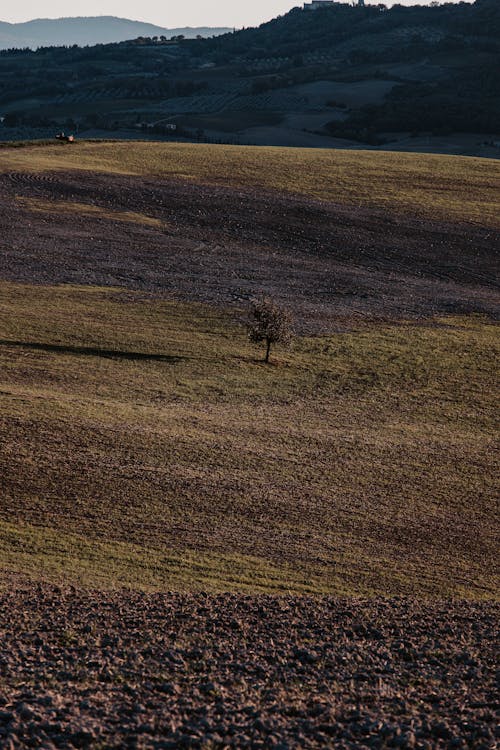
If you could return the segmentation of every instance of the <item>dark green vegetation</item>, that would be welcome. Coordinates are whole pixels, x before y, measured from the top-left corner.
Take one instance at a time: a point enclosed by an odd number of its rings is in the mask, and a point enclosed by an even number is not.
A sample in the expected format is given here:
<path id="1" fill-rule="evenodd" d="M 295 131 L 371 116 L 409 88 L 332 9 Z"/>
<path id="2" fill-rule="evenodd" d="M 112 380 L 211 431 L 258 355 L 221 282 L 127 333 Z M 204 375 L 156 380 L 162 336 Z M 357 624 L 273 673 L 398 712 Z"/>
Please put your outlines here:
<path id="1" fill-rule="evenodd" d="M 479 0 L 473 5 L 448 3 L 438 7 L 423 6 L 382 8 L 374 6 L 362 8 L 340 4 L 317 13 L 305 12 L 298 9 L 257 29 L 249 29 L 238 34 L 202 42 L 202 47 L 211 51 L 219 61 L 232 62 L 237 55 L 256 61 L 269 58 L 270 48 L 277 57 L 289 60 L 292 70 L 261 79 L 260 89 L 270 89 L 299 80 L 331 79 L 339 82 L 354 83 L 368 79 L 391 80 L 396 84 L 383 103 L 363 106 L 347 113 L 347 120 L 333 120 L 328 129 L 334 135 L 369 142 L 377 140 L 377 134 L 389 131 L 473 132 L 498 133 L 500 128 L 500 6 L 495 0 Z M 322 61 L 316 66 L 307 64 L 308 58 L 315 55 Z M 346 109 L 341 100 L 330 104 Z M 397 72 L 398 65 L 407 69 Z"/>
<path id="2" fill-rule="evenodd" d="M 95 134 L 96 130 L 173 136 L 166 126 L 177 125 L 176 138 L 236 140 L 244 142 L 327 146 L 332 137 L 376 145 L 399 142 L 410 137 L 409 149 L 432 150 L 434 141 L 419 142 L 419 138 L 466 134 L 480 135 L 474 141 L 452 146 L 465 153 L 497 154 L 495 145 L 500 129 L 500 5 L 494 0 L 478 0 L 472 5 L 465 3 L 428 7 L 359 8 L 340 3 L 316 13 L 297 9 L 260 27 L 204 40 L 165 41 L 142 38 L 132 42 L 84 48 L 46 48 L 36 51 L 16 50 L 0 53 L 0 109 L 8 116 L 0 137 L 12 139 L 32 134 L 41 136 L 60 126 Z"/>

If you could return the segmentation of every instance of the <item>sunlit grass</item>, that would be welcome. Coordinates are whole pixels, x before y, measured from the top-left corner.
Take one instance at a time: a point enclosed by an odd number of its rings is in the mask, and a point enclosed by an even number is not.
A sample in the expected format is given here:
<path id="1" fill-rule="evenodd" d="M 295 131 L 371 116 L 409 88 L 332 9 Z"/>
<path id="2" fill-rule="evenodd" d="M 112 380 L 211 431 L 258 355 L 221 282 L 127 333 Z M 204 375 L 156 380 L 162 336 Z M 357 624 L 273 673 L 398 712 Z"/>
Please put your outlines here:
<path id="1" fill-rule="evenodd" d="M 495 463 L 498 327 L 478 316 L 413 323 L 371 324 L 335 336 L 298 338 L 291 350 L 275 350 L 269 368 L 262 363 L 263 351 L 251 345 L 239 320 L 242 311 L 224 312 L 202 305 L 167 302 L 124 291 L 83 287 L 37 287 L 3 283 L 0 287 L 0 537 L 0 563 L 5 570 L 108 587 L 239 589 L 249 590 L 490 597 L 497 593 L 496 571 Z"/>
<path id="2" fill-rule="evenodd" d="M 50 201 L 34 198 L 18 198 L 17 200 L 32 211 L 51 215 L 59 213 L 68 213 L 78 216 L 87 216 L 98 219 L 105 219 L 129 223 L 144 225 L 159 228 L 164 228 L 165 224 L 160 220 L 143 214 L 130 211 L 115 211 L 98 206 L 86 203 L 67 201 Z"/>
<path id="3" fill-rule="evenodd" d="M 108 143 L 82 142 L 71 148 L 63 148 L 59 145 L 18 149 L 1 149 L 0 154 L 0 171 L 26 171 L 72 169 L 173 178 L 244 187 L 261 187 L 316 197 L 336 203 L 414 213 L 442 220 L 457 220 L 495 226 L 500 226 L 500 164 L 494 160 L 467 157 L 406 153 L 263 147 L 249 147 L 197 144 L 153 143 Z"/>

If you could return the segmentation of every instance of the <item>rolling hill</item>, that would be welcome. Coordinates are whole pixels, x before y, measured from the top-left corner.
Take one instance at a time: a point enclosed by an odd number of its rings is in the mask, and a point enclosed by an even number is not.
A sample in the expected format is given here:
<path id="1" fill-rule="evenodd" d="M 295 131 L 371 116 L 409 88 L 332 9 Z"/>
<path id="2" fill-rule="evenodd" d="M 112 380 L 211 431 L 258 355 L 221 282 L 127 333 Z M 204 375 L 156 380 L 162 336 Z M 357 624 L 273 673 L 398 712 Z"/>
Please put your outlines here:
<path id="1" fill-rule="evenodd" d="M 498 619 L 497 404 L 500 214 L 500 166 L 496 160 L 394 153 L 153 143 L 100 142 L 0 148 L 0 744 L 8 750 L 39 748 L 243 749 L 278 748 L 318 750 L 483 748 L 494 747 Z M 294 313 L 296 336 L 291 348 L 275 347 L 266 366 L 261 347 L 251 343 L 245 326 L 252 300 L 264 293 Z"/>
<path id="2" fill-rule="evenodd" d="M 364 594 L 489 597 L 495 595 L 491 457 L 495 397 L 492 366 L 497 346 L 495 256 L 498 245 L 498 166 L 494 161 L 325 151 L 262 150 L 147 144 L 91 144 L 72 147 L 39 147 L 1 150 L 2 236 L 1 379 L 2 564 L 6 569 L 48 579 L 153 589 L 167 587 Z M 268 293 L 294 310 L 300 335 L 291 351 L 278 352 L 273 365 L 265 368 L 241 325 L 251 298 Z"/>

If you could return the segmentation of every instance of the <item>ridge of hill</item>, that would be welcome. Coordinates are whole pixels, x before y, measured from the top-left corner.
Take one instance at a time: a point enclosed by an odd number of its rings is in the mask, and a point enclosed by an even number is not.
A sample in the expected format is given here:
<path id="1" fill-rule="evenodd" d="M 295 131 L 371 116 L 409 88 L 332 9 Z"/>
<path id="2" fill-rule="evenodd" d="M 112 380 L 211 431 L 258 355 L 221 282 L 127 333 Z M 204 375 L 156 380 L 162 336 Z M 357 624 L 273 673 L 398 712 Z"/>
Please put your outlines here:
<path id="1" fill-rule="evenodd" d="M 226 55 L 241 54 L 255 58 L 268 57 L 271 49 L 275 55 L 302 54 L 308 50 L 337 49 L 340 42 L 349 42 L 350 47 L 360 42 L 363 36 L 376 36 L 384 51 L 391 46 L 391 32 L 400 31 L 402 40 L 413 44 L 412 32 L 424 41 L 433 42 L 449 35 L 466 36 L 472 40 L 476 37 L 487 37 L 496 38 L 500 32 L 500 7 L 496 0 L 477 0 L 473 3 L 402 6 L 397 4 L 389 8 L 383 5 L 354 6 L 349 3 L 336 3 L 317 12 L 311 12 L 298 7 L 257 27 L 246 28 L 213 40 L 205 40 L 202 46 Z M 395 56 L 412 50 L 392 50 Z"/>
<path id="2" fill-rule="evenodd" d="M 0 49 L 19 48 L 29 47 L 35 49 L 39 47 L 56 46 L 90 46 L 100 44 L 116 43 L 143 36 L 173 36 L 182 35 L 188 38 L 200 35 L 214 35 L 229 32 L 228 28 L 197 27 L 167 28 L 144 22 L 112 16 L 98 16 L 94 17 L 67 17 L 55 19 L 47 19 L 41 18 L 19 23 L 0 22 Z"/>
<path id="3" fill-rule="evenodd" d="M 382 140 L 380 134 L 392 131 L 473 132 L 500 133 L 500 4 L 494 0 L 477 0 L 474 4 L 423 6 L 378 6 L 356 7 L 340 3 L 313 13 L 298 8 L 255 29 L 247 29 L 200 43 L 200 47 L 221 64 L 241 59 L 255 66 L 270 57 L 269 49 L 275 59 L 288 60 L 300 70 L 313 61 L 319 65 L 329 78 L 352 85 L 364 81 L 389 83 L 382 97 L 358 101 L 353 108 L 349 99 L 330 102 L 334 115 L 325 128 L 333 135 L 376 144 Z M 264 83 L 272 90 L 279 83 L 271 79 Z M 321 78 L 318 71 L 310 74 L 306 80 Z"/>

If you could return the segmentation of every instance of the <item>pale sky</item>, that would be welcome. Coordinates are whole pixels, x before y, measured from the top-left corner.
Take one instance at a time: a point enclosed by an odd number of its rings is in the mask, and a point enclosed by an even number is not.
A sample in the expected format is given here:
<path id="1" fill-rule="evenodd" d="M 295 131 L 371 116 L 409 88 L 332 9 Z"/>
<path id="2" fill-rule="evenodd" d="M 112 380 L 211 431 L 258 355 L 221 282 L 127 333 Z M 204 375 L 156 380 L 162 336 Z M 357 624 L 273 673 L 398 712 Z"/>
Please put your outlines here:
<path id="1" fill-rule="evenodd" d="M 4 9 L 0 8 L 0 20 L 11 22 L 27 21 L 36 18 L 55 18 L 73 16 L 86 16 L 111 15 L 145 21 L 169 28 L 188 26 L 221 26 L 236 27 L 257 25 L 289 10 L 302 3 L 288 0 L 221 0 L 139 0 L 87 0 L 81 3 L 73 3 L 66 0 L 20 0 L 11 3 L 1 0 Z M 429 0 L 398 0 L 402 5 L 428 4 Z M 367 0 L 367 4 L 376 3 L 380 0 Z M 387 5 L 392 5 L 394 0 L 385 0 Z"/>

